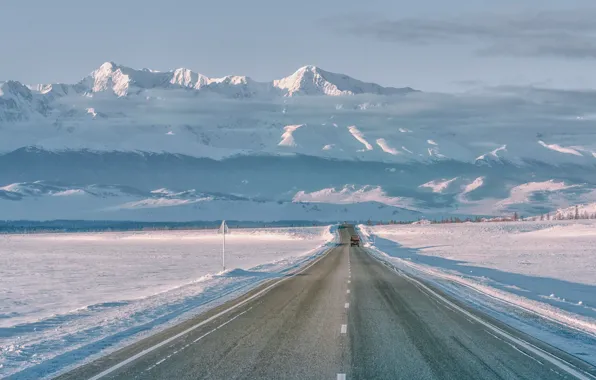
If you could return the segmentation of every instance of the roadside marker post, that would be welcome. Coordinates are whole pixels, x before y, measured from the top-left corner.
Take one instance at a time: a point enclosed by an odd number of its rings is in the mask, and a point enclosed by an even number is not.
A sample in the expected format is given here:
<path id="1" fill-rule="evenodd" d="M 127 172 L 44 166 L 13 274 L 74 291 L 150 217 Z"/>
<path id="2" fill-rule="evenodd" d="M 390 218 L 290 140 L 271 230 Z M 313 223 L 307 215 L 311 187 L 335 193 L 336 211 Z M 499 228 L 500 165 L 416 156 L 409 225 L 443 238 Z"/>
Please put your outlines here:
<path id="1" fill-rule="evenodd" d="M 225 220 L 223 220 L 221 225 L 218 231 L 218 233 L 223 235 L 222 257 L 222 263 L 223 271 L 227 270 L 226 269 L 225 262 L 225 237 L 228 232 L 229 234 L 229 229 L 227 225 Z"/>

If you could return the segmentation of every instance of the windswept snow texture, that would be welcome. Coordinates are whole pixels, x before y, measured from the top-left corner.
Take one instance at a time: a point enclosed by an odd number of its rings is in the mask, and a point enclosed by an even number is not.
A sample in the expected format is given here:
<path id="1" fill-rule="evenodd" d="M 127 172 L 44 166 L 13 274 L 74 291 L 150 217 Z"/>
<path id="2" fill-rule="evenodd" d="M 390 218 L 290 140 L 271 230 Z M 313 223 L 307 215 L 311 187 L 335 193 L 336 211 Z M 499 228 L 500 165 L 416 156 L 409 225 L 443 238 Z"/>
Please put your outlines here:
<path id="1" fill-rule="evenodd" d="M 478 161 L 492 159 L 498 160 L 500 158 L 498 155 L 499 152 L 506 152 L 508 146 L 504 145 L 498 148 L 497 148 L 486 154 L 480 156 L 475 160 Z"/>
<path id="2" fill-rule="evenodd" d="M 224 219 L 246 221 L 312 221 L 335 222 L 349 220 L 367 220 L 373 217 L 388 220 L 406 220 L 417 219 L 421 213 L 415 210 L 404 210 L 411 200 L 388 196 L 380 187 L 345 185 L 341 190 L 325 189 L 308 193 L 304 191 L 294 191 L 289 199 L 281 200 L 245 197 L 214 192 L 202 193 L 195 190 L 176 191 L 163 188 L 147 191 L 121 186 L 98 186 L 70 187 L 38 181 L 33 183 L 16 183 L 0 188 L 1 215 L 6 220 L 35 220 L 66 219 L 75 220 L 176 221 L 219 220 Z M 253 186 L 251 181 L 234 179 L 236 187 L 259 186 L 260 179 Z M 266 179 L 271 174 L 263 171 L 258 174 Z M 273 185 L 273 180 L 268 180 L 269 184 Z"/>
<path id="3" fill-rule="evenodd" d="M 292 126 L 287 126 L 283 129 L 286 131 L 282 134 L 282 141 L 277 145 L 282 146 L 288 146 L 292 147 L 296 146 L 296 144 L 293 136 L 293 132 L 295 131 L 303 125 L 290 125 Z"/>
<path id="4" fill-rule="evenodd" d="M 330 227 L 263 229 L 235 229 L 231 226 L 231 234 L 226 237 L 226 262 L 228 271 L 221 273 L 221 257 L 222 237 L 214 231 L 141 232 L 20 235 L 0 235 L 3 263 L 0 267 L 0 289 L 7 290 L 0 305 L 0 377 L 16 374 L 14 379 L 38 379 L 117 348 L 216 305 L 255 286 L 264 280 L 287 274 L 322 252 L 336 238 Z"/>
<path id="5" fill-rule="evenodd" d="M 432 181 L 426 183 L 419 186 L 421 188 L 429 188 L 435 193 L 440 193 L 444 191 L 456 180 L 457 180 L 457 177 L 448 180 L 444 180 Z"/>
<path id="6" fill-rule="evenodd" d="M 389 146 L 388 142 L 383 138 L 377 139 L 377 145 L 385 152 L 393 155 L 397 155 L 401 153 L 397 150 Z"/>
<path id="7" fill-rule="evenodd" d="M 261 83 L 241 74 L 214 78 L 182 67 L 166 72 L 131 68 L 108 61 L 76 83 L 27 85 L 14 81 L 0 82 L 0 219 L 65 219 L 204 220 L 229 216 L 215 215 L 218 208 L 234 218 L 272 220 L 298 218 L 302 220 L 356 220 L 361 217 L 379 219 L 390 217 L 394 211 L 379 206 L 393 207 L 389 200 L 367 206 L 348 204 L 340 209 L 318 203 L 319 210 L 292 201 L 300 191 L 309 194 L 331 188 L 340 189 L 348 186 L 377 188 L 389 198 L 408 198 L 410 208 L 426 215 L 471 214 L 486 216 L 517 212 L 532 216 L 581 203 L 596 202 L 596 120 L 593 116 L 596 92 L 529 88 L 499 87 L 458 94 L 425 93 L 406 87 L 392 89 L 307 65 L 284 77 Z M 565 184 L 566 188 L 529 192 L 522 202 L 511 202 L 511 189 L 548 181 Z M 176 195 L 194 191 L 194 196 L 150 194 L 160 188 L 174 189 Z M 87 190 L 117 188 L 113 195 Z M 444 188 L 440 184 L 452 178 L 458 179 Z M 12 184 L 23 184 L 21 190 L 11 191 Z"/>
<path id="8" fill-rule="evenodd" d="M 388 196 L 378 187 L 372 187 L 366 186 L 358 189 L 354 186 L 347 186 L 339 190 L 332 188 L 325 189 L 311 193 L 307 193 L 303 191 L 298 192 L 294 197 L 294 202 L 322 203 L 339 204 L 348 204 L 359 203 L 376 202 L 382 204 L 406 208 L 408 208 L 409 200 L 402 198 Z"/>
<path id="9" fill-rule="evenodd" d="M 499 202 L 499 206 L 507 206 L 512 204 L 527 203 L 531 194 L 539 192 L 555 192 L 568 189 L 575 186 L 567 186 L 564 182 L 557 182 L 550 180 L 551 181 L 539 182 L 532 182 L 520 185 L 512 188 L 509 197 Z"/>
<path id="10" fill-rule="evenodd" d="M 373 150 L 373 148 L 371 144 L 365 139 L 361 131 L 355 126 L 349 126 L 348 128 L 353 137 L 365 146 L 365 150 L 369 151 Z"/>
<path id="11" fill-rule="evenodd" d="M 582 154 L 577 150 L 573 148 L 567 147 L 563 147 L 557 144 L 547 144 L 542 141 L 539 141 L 539 144 L 545 147 L 554 151 L 566 154 L 570 154 L 578 156 L 582 156 Z"/>
<path id="12" fill-rule="evenodd" d="M 596 363 L 596 232 L 596 224 L 592 220 L 563 222 L 472 223 L 468 224 L 360 227 L 368 241 L 368 245 L 382 258 L 390 261 L 407 272 L 421 275 L 442 287 L 447 291 L 529 333 L 551 342 L 591 362 Z M 541 316 L 545 321 L 536 326 L 535 315 Z M 577 331 L 581 331 L 583 338 L 577 337 Z"/>
<path id="13" fill-rule="evenodd" d="M 478 177 L 471 183 L 465 186 L 463 190 L 462 194 L 466 194 L 471 192 L 477 189 L 482 186 L 484 182 L 484 178 L 482 177 Z"/>

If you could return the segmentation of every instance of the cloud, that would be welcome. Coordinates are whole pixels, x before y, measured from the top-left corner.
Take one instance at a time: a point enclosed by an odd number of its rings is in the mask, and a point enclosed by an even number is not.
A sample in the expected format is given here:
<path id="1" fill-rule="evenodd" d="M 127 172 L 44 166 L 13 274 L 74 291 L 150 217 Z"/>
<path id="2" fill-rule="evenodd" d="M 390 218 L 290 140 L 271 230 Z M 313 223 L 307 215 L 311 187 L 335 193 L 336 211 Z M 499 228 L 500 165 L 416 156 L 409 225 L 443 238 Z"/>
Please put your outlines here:
<path id="1" fill-rule="evenodd" d="M 524 12 L 515 14 L 503 14 L 483 13 L 448 19 L 405 18 L 392 20 L 379 16 L 367 15 L 362 17 L 352 16 L 342 19 L 327 20 L 326 24 L 341 32 L 388 42 L 411 45 L 464 44 L 474 46 L 477 53 L 481 55 L 525 56 L 541 57 L 546 56 L 573 58 L 596 58 L 596 15 L 596 9 L 577 9 L 558 11 Z"/>

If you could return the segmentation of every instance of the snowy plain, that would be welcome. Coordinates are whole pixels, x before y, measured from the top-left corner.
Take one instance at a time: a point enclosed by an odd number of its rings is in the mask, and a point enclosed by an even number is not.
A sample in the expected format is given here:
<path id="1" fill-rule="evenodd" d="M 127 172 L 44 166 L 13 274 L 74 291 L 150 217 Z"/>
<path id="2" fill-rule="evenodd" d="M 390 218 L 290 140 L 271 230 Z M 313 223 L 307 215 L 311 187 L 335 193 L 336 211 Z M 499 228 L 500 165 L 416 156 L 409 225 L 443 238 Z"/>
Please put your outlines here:
<path id="1" fill-rule="evenodd" d="M 47 377 L 113 350 L 215 306 L 256 286 L 266 280 L 287 274 L 320 254 L 334 242 L 335 235 L 332 227 L 309 227 L 305 228 L 237 229 L 226 237 L 226 271 L 222 272 L 221 256 L 222 236 L 210 230 L 20 235 L 0 235 L 0 378 L 10 375 L 15 379 L 35 379 Z"/>
<path id="2" fill-rule="evenodd" d="M 596 359 L 596 222 L 584 221 L 477 223 L 359 227 L 365 237 L 366 244 L 380 259 L 391 263 L 399 270 L 426 279 L 456 297 L 529 334 L 544 340 L 594 364 Z"/>

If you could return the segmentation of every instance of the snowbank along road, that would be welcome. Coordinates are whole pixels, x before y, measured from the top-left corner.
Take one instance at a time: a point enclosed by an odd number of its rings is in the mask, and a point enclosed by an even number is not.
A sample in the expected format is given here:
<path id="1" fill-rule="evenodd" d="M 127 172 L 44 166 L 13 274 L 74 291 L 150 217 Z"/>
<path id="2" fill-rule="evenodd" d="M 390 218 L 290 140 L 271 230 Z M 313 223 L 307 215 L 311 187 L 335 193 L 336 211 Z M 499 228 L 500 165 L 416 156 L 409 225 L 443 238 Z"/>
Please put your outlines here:
<path id="1" fill-rule="evenodd" d="M 349 247 L 349 236 L 355 231 L 349 228 L 339 230 L 342 235 L 342 243 L 295 274 L 267 283 L 247 294 L 205 314 L 61 376 L 60 380 L 85 379 L 383 379 L 596 379 L 596 369 L 576 358 L 529 337 L 465 307 L 425 283 L 407 276 L 376 260 L 361 247 Z"/>

